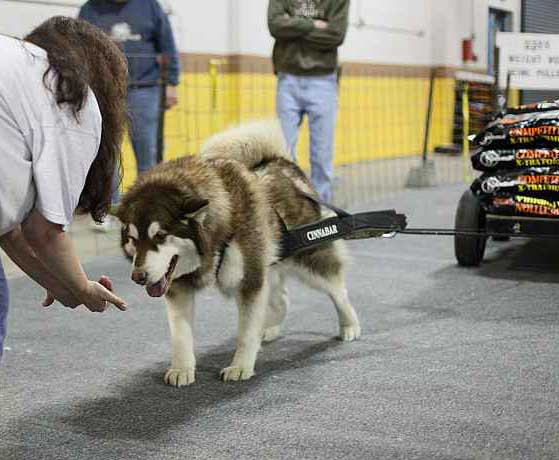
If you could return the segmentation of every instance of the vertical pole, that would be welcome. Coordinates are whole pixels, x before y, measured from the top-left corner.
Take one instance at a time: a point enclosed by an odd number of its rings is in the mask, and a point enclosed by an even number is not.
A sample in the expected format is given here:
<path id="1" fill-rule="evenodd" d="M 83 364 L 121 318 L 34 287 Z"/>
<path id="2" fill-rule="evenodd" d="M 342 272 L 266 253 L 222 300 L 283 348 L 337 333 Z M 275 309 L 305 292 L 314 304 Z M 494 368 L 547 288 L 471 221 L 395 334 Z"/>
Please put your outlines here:
<path id="1" fill-rule="evenodd" d="M 211 95 L 210 93 L 211 109 L 211 134 L 215 133 L 217 129 L 217 113 L 218 85 L 218 68 L 221 63 L 219 59 L 211 59 L 209 62 L 209 71 L 210 87 Z"/>
<path id="2" fill-rule="evenodd" d="M 463 134 L 462 144 L 463 158 L 463 162 L 464 182 L 469 182 L 470 178 L 469 157 L 469 136 L 470 124 L 469 101 L 469 83 L 464 81 L 462 92 L 462 104 Z"/>
<path id="3" fill-rule="evenodd" d="M 427 161 L 429 142 L 430 131 L 431 127 L 432 111 L 433 95 L 433 91 L 436 71 L 433 67 L 430 72 L 429 91 L 427 109 L 426 120 L 425 124 L 424 141 L 423 147 L 422 160 L 424 165 Z"/>
<path id="4" fill-rule="evenodd" d="M 166 93 L 168 82 L 168 66 L 166 57 L 160 57 L 160 103 L 157 142 L 157 163 L 163 162 L 164 158 L 164 133 L 165 129 L 166 97 Z"/>
<path id="5" fill-rule="evenodd" d="M 218 59 L 211 59 L 209 63 L 209 71 L 211 90 L 211 107 L 214 112 L 217 108 L 217 94 L 218 88 L 217 90 L 218 67 L 220 63 Z"/>
<path id="6" fill-rule="evenodd" d="M 508 72 L 507 75 L 506 85 L 505 92 L 505 109 L 509 107 L 510 97 L 510 92 L 511 76 L 511 72 Z"/>
<path id="7" fill-rule="evenodd" d="M 504 109 L 506 105 L 506 94 L 501 93 L 501 88 L 500 84 L 501 80 L 500 69 L 500 55 L 499 48 L 495 47 L 493 48 L 494 64 L 494 69 L 490 69 L 493 73 L 495 79 L 494 82 L 495 91 L 494 112 L 497 113 Z"/>
<path id="8" fill-rule="evenodd" d="M 209 68 L 208 70 L 210 82 L 210 86 L 211 120 L 211 132 L 213 133 L 217 131 L 218 127 L 218 110 L 219 82 L 220 66 L 227 64 L 228 60 L 223 58 L 221 59 L 211 59 L 209 62 Z"/>

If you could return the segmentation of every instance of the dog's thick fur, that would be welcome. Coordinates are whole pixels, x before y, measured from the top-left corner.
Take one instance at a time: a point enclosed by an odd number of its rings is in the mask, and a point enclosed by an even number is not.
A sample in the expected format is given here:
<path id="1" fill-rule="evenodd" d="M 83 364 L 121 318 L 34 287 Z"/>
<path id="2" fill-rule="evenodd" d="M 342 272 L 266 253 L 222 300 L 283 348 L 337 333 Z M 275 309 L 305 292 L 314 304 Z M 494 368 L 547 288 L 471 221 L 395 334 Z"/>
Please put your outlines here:
<path id="1" fill-rule="evenodd" d="M 224 295 L 235 297 L 239 313 L 237 348 L 230 366 L 221 371 L 223 381 L 248 379 L 253 375 L 256 356 L 262 340 L 269 341 L 278 338 L 288 303 L 285 281 L 287 274 L 295 274 L 312 286 L 326 293 L 332 300 L 338 313 L 340 338 L 349 341 L 360 337 L 360 326 L 356 314 L 348 299 L 344 281 L 342 248 L 339 242 L 308 250 L 281 262 L 277 261 L 281 231 L 279 217 L 290 227 L 317 221 L 322 217 L 320 207 L 300 192 L 314 193 L 304 173 L 289 159 L 279 124 L 268 122 L 247 125 L 224 132 L 209 139 L 202 148 L 201 157 L 187 157 L 159 165 L 139 178 L 135 185 L 123 196 L 118 215 L 124 226 L 123 247 L 134 256 L 133 280 L 146 286 L 149 294 L 155 296 L 165 295 L 172 340 L 172 364 L 164 378 L 168 384 L 179 386 L 191 384 L 195 378 L 195 360 L 193 342 L 194 295 L 196 291 L 215 284 Z"/>

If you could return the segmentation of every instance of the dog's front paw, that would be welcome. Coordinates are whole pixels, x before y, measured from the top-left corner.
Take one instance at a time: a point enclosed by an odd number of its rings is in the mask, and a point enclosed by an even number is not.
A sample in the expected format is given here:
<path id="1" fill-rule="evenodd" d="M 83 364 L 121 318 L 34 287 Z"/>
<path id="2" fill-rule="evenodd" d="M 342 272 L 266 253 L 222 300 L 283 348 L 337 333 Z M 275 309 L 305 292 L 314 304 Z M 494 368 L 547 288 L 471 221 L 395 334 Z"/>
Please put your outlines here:
<path id="1" fill-rule="evenodd" d="M 169 368 L 165 374 L 164 379 L 165 383 L 172 386 L 179 387 L 189 385 L 195 382 L 195 368 L 185 368 L 179 369 Z"/>
<path id="2" fill-rule="evenodd" d="M 233 381 L 246 380 L 250 379 L 254 374 L 254 368 L 243 368 L 235 366 L 231 366 L 225 368 L 221 370 L 220 377 L 223 382 Z"/>
<path id="3" fill-rule="evenodd" d="M 357 322 L 356 324 L 348 326 L 340 326 L 340 332 L 339 339 L 343 341 L 353 341 L 357 339 L 361 336 L 361 330 L 360 326 Z"/>

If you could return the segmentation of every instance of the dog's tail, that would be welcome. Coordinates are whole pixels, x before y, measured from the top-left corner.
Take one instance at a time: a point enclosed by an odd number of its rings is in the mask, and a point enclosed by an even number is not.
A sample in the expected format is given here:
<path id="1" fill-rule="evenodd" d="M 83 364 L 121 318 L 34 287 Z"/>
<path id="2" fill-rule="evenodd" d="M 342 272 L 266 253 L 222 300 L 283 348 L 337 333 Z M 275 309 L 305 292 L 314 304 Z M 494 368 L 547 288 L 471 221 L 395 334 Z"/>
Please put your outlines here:
<path id="1" fill-rule="evenodd" d="M 252 168 L 262 163 L 278 158 L 291 160 L 279 121 L 275 120 L 253 122 L 229 129 L 211 137 L 201 146 L 201 156 L 205 159 L 233 159 L 245 164 L 248 168 Z"/>

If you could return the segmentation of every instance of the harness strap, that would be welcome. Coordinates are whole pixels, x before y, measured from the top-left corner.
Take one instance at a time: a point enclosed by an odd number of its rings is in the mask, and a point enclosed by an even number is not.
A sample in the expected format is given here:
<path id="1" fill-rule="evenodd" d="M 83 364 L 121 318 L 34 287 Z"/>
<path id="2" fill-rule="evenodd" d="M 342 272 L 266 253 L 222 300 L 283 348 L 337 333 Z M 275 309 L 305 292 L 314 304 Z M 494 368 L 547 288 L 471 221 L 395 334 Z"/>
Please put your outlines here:
<path id="1" fill-rule="evenodd" d="M 280 260 L 294 255 L 303 250 L 312 248 L 341 239 L 357 239 L 377 237 L 404 230 L 407 224 L 405 215 L 397 214 L 395 210 L 388 210 L 359 213 L 353 215 L 328 203 L 323 202 L 312 195 L 302 192 L 305 197 L 318 204 L 333 210 L 337 215 L 313 223 L 307 224 L 289 229 L 278 213 L 278 217 L 282 230 Z"/>
<path id="2" fill-rule="evenodd" d="M 225 252 L 227 248 L 229 245 L 229 241 L 224 241 L 221 245 L 219 249 L 218 256 L 218 261 L 216 265 L 215 272 L 216 279 L 218 275 L 223 263 Z"/>
<path id="3" fill-rule="evenodd" d="M 335 212 L 338 217 L 347 217 L 351 215 L 344 210 L 333 205 L 333 204 L 325 202 L 313 195 L 306 192 L 302 190 L 298 190 L 299 193 L 306 198 L 321 206 L 323 206 Z"/>

